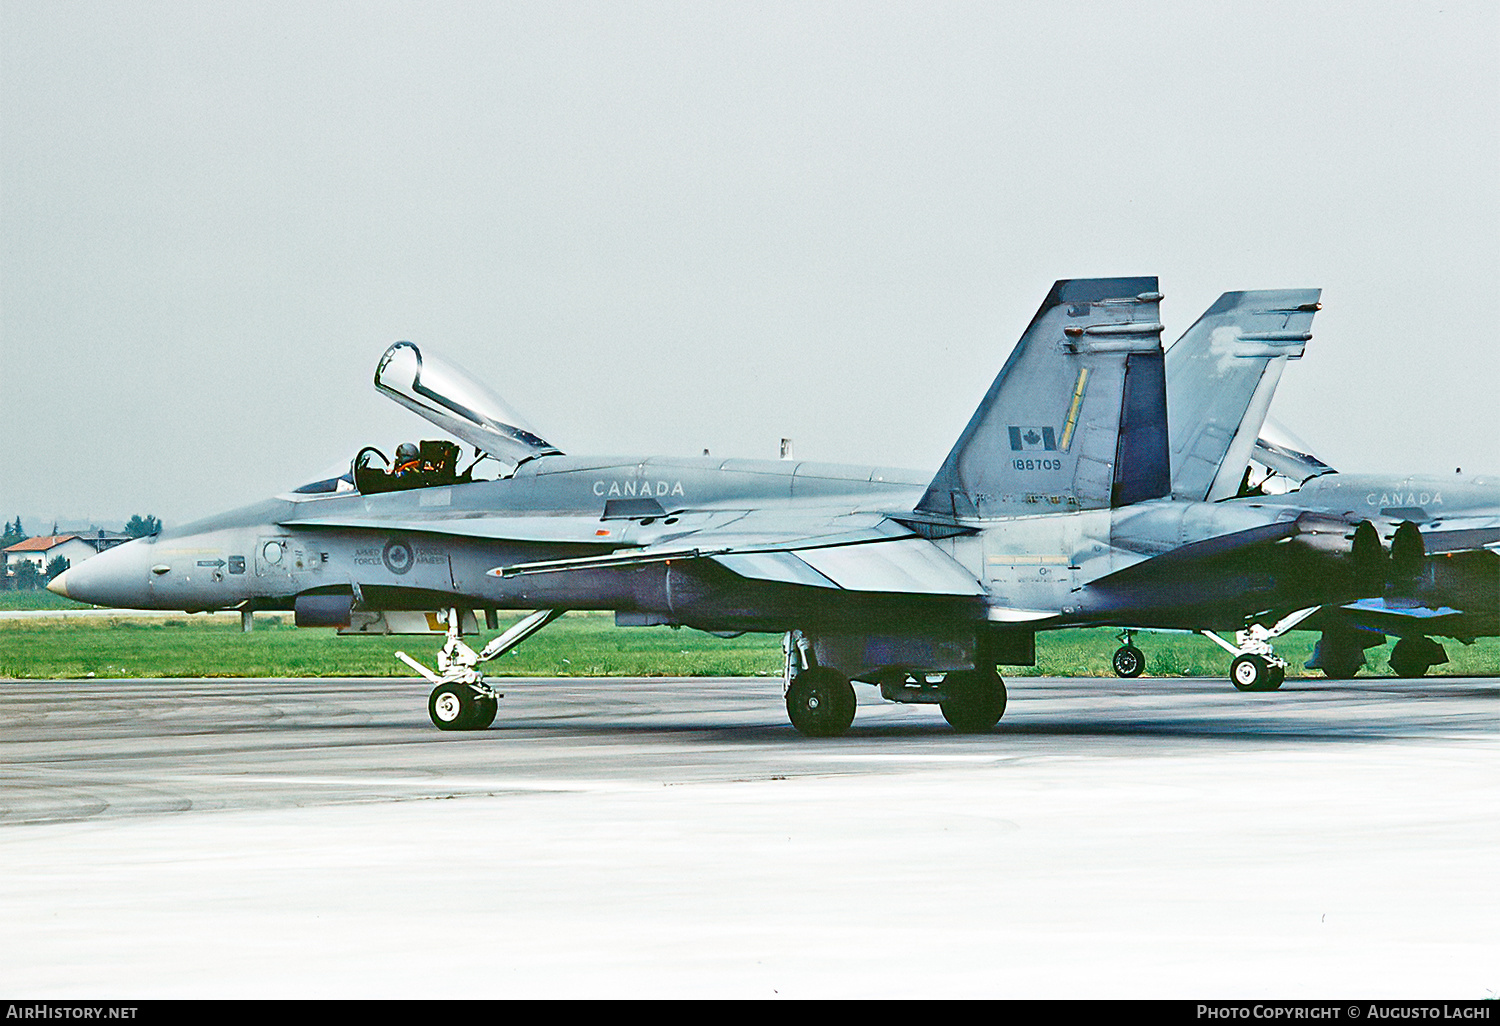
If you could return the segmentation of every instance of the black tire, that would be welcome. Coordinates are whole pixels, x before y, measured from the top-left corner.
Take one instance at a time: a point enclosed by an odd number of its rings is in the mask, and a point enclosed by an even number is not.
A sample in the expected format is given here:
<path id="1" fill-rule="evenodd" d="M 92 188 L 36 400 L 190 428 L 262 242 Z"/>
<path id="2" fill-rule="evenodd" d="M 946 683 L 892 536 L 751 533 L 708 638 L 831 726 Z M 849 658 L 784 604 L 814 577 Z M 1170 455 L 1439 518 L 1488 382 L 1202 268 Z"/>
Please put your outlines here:
<path id="1" fill-rule="evenodd" d="M 1007 692 L 1002 678 L 994 670 L 950 671 L 944 682 L 944 690 L 948 697 L 939 706 L 945 719 L 958 733 L 984 733 L 992 730 L 1002 717 L 1007 704 Z"/>
<path id="2" fill-rule="evenodd" d="M 832 668 L 816 667 L 805 670 L 794 678 L 786 694 L 786 705 L 789 718 L 799 733 L 811 737 L 836 737 L 848 730 L 854 719 L 857 703 L 853 688 L 848 679 Z"/>
<path id="3" fill-rule="evenodd" d="M 1424 676 L 1432 664 L 1420 643 L 1404 638 L 1397 642 L 1390 653 L 1389 664 L 1394 674 L 1400 678 L 1419 678 Z"/>
<path id="4" fill-rule="evenodd" d="M 476 698 L 473 718 L 468 729 L 477 730 L 487 729 L 493 723 L 498 711 L 498 699 L 492 696 L 482 695 Z"/>
<path id="5" fill-rule="evenodd" d="M 429 697 L 429 714 L 432 721 L 439 729 L 452 731 L 484 729 L 492 723 L 499 706 L 495 699 L 476 693 L 472 687 L 466 684 L 445 683 L 434 688 Z"/>
<path id="6" fill-rule="evenodd" d="M 1230 670 L 1230 680 L 1237 689 L 1244 692 L 1265 690 L 1270 677 L 1270 664 L 1260 656 L 1249 654 L 1239 656 L 1233 660 Z"/>
<path id="7" fill-rule="evenodd" d="M 1144 654 L 1140 649 L 1132 645 L 1125 645 L 1116 650 L 1113 657 L 1113 668 L 1118 677 L 1129 679 L 1139 677 L 1144 669 Z"/>
<path id="8" fill-rule="evenodd" d="M 1268 672 L 1268 678 L 1261 690 L 1268 691 L 1274 691 L 1279 689 L 1282 685 L 1285 679 L 1286 672 L 1285 667 L 1274 665 L 1270 665 Z"/>

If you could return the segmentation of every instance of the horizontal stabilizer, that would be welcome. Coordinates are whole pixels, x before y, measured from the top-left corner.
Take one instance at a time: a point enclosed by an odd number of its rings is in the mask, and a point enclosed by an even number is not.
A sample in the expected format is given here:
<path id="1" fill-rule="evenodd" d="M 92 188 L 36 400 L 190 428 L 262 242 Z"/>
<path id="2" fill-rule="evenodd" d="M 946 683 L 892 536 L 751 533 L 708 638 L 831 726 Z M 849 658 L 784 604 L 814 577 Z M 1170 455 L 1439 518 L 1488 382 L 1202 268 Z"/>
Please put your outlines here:
<path id="1" fill-rule="evenodd" d="M 1170 490 L 1165 390 L 1156 277 L 1062 280 L 1055 284 L 917 506 L 917 512 L 958 520 L 1118 507 L 1165 495 Z"/>
<path id="2" fill-rule="evenodd" d="M 1420 532 L 1426 554 L 1449 553 L 1482 549 L 1497 550 L 1500 546 L 1500 517 L 1473 516 L 1444 518 L 1422 526 Z"/>
<path id="3" fill-rule="evenodd" d="M 1300 484 L 1314 477 L 1335 472 L 1334 468 L 1315 456 L 1305 451 L 1306 445 L 1294 441 L 1281 429 L 1272 422 L 1267 422 L 1256 440 L 1250 457 L 1288 481 Z"/>
<path id="4" fill-rule="evenodd" d="M 1358 612 L 1364 615 L 1365 622 L 1375 625 L 1381 623 L 1376 617 L 1389 617 L 1391 622 L 1410 621 L 1426 621 L 1450 617 L 1459 617 L 1464 614 L 1459 610 L 1445 606 L 1433 608 L 1413 603 L 1405 603 L 1379 598 L 1370 598 L 1346 604 L 1341 609 Z"/>

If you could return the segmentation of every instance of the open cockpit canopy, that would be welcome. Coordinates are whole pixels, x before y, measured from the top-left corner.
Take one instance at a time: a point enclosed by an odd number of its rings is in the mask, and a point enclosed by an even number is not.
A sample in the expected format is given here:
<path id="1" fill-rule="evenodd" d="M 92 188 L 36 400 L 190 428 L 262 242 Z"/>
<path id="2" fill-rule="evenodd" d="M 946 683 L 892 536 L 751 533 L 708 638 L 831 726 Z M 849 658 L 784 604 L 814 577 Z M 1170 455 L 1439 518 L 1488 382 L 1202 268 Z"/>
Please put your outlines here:
<path id="1" fill-rule="evenodd" d="M 455 437 L 460 438 L 512 468 L 535 457 L 561 454 L 561 450 L 539 437 L 507 403 L 464 370 L 409 341 L 397 341 L 384 352 L 374 373 L 375 388 Z"/>
<path id="2" fill-rule="evenodd" d="M 1251 454 L 1250 474 L 1256 477 L 1264 476 L 1258 489 L 1258 494 L 1280 494 L 1298 490 L 1308 480 L 1325 474 L 1336 473 L 1335 469 L 1311 453 L 1309 447 L 1283 426 L 1267 417 Z"/>

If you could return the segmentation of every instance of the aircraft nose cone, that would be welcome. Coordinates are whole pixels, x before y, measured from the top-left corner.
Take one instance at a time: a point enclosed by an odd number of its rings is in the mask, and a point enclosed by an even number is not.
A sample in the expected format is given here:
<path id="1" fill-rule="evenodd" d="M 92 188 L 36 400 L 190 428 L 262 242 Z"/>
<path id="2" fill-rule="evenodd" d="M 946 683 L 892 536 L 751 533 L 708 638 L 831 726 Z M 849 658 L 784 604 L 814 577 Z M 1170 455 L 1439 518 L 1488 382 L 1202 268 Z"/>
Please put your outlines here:
<path id="1" fill-rule="evenodd" d="M 77 563 L 49 583 L 49 590 L 79 602 L 118 608 L 150 608 L 148 552 L 140 541 L 132 541 Z"/>

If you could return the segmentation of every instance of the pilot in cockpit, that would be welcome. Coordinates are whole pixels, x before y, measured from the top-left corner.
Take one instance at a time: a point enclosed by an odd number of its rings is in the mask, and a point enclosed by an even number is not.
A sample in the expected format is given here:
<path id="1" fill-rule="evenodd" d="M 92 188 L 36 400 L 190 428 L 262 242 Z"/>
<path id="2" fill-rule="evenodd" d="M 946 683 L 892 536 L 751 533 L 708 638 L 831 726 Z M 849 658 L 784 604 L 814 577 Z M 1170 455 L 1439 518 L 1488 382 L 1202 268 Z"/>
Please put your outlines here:
<path id="1" fill-rule="evenodd" d="M 417 475 L 421 472 L 422 464 L 418 445 L 410 442 L 404 442 L 397 447 L 395 461 L 391 471 L 392 476 L 399 478 Z"/>

